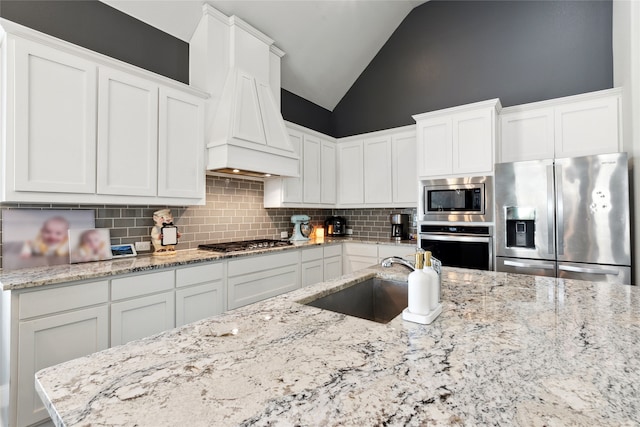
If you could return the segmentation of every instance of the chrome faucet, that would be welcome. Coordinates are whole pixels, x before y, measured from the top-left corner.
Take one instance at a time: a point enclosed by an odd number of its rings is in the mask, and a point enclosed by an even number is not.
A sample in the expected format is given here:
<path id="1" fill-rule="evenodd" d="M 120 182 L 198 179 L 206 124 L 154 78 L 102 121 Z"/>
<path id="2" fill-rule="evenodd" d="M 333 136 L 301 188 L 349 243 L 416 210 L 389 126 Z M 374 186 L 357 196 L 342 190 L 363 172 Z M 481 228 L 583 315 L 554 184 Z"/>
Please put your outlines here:
<path id="1" fill-rule="evenodd" d="M 392 264 L 397 263 L 395 264 L 400 264 L 414 271 L 416 270 L 414 265 L 410 262 L 400 257 L 394 256 L 386 258 L 381 261 L 381 266 L 385 268 L 391 267 Z"/>

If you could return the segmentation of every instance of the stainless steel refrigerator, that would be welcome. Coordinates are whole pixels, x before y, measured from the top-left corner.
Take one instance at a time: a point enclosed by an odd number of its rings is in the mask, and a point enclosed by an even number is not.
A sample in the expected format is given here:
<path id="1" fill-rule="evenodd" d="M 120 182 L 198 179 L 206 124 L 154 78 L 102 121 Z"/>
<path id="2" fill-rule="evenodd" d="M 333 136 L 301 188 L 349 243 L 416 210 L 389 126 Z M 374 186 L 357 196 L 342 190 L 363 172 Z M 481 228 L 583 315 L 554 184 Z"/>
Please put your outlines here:
<path id="1" fill-rule="evenodd" d="M 628 160 L 625 152 L 593 156 L 496 164 L 495 174 L 496 230 L 496 269 L 500 271 L 631 284 L 631 274 Z"/>

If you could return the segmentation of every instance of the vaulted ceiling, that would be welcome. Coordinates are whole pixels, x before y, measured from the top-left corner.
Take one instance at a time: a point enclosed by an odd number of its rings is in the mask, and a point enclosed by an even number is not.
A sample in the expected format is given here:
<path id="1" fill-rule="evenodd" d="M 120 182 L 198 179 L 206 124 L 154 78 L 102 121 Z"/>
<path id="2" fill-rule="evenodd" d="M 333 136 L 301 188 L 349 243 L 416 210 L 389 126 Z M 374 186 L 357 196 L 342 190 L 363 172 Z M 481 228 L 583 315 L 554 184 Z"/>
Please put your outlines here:
<path id="1" fill-rule="evenodd" d="M 229 1 L 207 0 L 205 2 L 227 15 L 236 15 L 275 40 L 275 44 L 287 53 L 282 60 L 282 88 L 332 111 L 358 77 L 406 16 L 416 6 L 422 4 L 425 0 L 296 0 L 292 1 L 254 0 Z M 180 39 L 188 42 L 201 16 L 203 0 L 100 0 L 109 5 Z"/>

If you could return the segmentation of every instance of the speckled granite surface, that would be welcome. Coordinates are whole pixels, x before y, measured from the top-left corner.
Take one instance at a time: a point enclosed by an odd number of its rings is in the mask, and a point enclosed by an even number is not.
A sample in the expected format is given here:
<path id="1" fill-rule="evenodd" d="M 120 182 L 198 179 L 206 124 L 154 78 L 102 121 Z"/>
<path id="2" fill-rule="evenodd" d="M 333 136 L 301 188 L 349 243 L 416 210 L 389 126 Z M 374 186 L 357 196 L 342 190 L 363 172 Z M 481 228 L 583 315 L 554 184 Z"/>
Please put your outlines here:
<path id="1" fill-rule="evenodd" d="M 400 316 L 385 325 L 297 304 L 347 283 L 342 280 L 315 285 L 152 337 L 43 370 L 37 374 L 37 386 L 58 425 L 218 426 L 247 425 L 381 425 L 634 426 L 640 424 L 640 289 L 630 286 L 445 268 L 443 279 L 443 314 L 429 326 L 403 322 Z M 354 273 L 351 278 L 361 279 L 380 273 L 380 268 Z M 396 267 L 383 273 L 405 277 L 406 270 Z"/>
<path id="2" fill-rule="evenodd" d="M 348 242 L 374 244 L 415 246 L 417 242 L 353 238 L 327 238 L 321 242 L 311 241 L 300 243 L 287 247 L 263 249 L 243 252 L 224 253 L 204 251 L 195 249 L 178 251 L 173 256 L 159 256 L 143 255 L 133 258 L 126 258 L 107 261 L 76 264 L 69 264 L 9 271 L 0 271 L 0 280 L 1 290 L 13 290 L 74 281 L 92 279 L 120 274 L 124 274 L 178 266 L 222 259 L 255 255 L 270 252 L 296 249 L 302 247 Z"/>

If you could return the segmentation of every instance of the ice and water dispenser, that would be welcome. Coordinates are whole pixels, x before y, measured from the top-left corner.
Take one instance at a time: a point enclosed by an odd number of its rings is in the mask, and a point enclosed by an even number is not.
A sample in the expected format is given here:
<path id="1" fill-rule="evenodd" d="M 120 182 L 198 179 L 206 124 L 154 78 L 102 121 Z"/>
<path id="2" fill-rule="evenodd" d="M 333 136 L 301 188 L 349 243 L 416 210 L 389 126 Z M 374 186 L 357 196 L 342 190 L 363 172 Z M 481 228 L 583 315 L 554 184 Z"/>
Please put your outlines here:
<path id="1" fill-rule="evenodd" d="M 535 208 L 511 207 L 506 207 L 506 246 L 513 248 L 535 248 Z"/>

